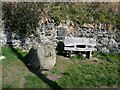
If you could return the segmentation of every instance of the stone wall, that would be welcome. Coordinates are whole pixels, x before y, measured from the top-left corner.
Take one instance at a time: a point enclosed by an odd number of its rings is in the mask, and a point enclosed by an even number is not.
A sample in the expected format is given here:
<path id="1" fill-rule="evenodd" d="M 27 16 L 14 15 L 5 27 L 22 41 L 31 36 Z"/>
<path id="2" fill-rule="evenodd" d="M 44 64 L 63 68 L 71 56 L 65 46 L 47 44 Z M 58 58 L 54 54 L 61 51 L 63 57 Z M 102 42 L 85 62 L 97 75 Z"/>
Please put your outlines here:
<path id="1" fill-rule="evenodd" d="M 81 29 L 83 30 L 79 30 L 79 34 L 78 37 L 87 37 L 87 38 L 91 37 L 96 39 L 97 45 L 96 47 L 98 51 L 107 52 L 107 53 L 110 52 L 120 52 L 120 32 L 116 32 L 105 30 L 97 30 L 91 29 L 93 30 Z"/>
<path id="2" fill-rule="evenodd" d="M 39 22 L 39 26 L 36 29 L 36 30 L 37 35 L 32 35 L 27 38 L 26 39 L 20 39 L 20 36 L 16 35 L 13 32 L 12 35 L 10 37 L 13 37 L 9 39 L 8 36 L 9 38 L 10 33 L 9 35 L 10 32 L 5 32 L 5 34 L 2 30 L 1 33 L 2 31 L 2 36 L 5 36 L 1 38 L 3 39 L 3 44 L 12 42 L 12 44 L 16 47 L 20 47 L 26 49 L 30 49 L 32 45 L 32 43 L 37 43 L 41 42 L 44 43 L 49 42 L 53 44 L 51 45 L 53 45 L 55 49 L 57 45 L 57 44 L 59 41 L 63 41 L 65 36 L 74 37 L 82 37 L 91 38 L 91 37 L 96 39 L 97 43 L 97 46 L 96 47 L 98 51 L 107 52 L 107 53 L 112 52 L 116 52 L 114 53 L 120 52 L 120 31 L 112 31 L 100 29 L 92 28 L 89 29 L 85 27 L 79 28 L 81 27 L 78 27 L 75 29 L 74 25 L 69 24 L 71 23 L 61 24 L 57 26 L 56 26 L 53 20 L 52 24 L 50 21 L 45 24 Z M 24 42 L 22 45 L 21 42 L 23 42 L 23 40 L 24 40 Z"/>

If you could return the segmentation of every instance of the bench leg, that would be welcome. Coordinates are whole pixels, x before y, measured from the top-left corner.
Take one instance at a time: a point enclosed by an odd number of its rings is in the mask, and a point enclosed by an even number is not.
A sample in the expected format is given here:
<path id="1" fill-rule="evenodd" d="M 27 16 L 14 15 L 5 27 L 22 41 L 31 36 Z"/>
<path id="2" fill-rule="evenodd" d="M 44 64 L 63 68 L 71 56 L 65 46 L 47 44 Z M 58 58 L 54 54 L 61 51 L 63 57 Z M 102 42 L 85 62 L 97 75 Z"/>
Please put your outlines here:
<path id="1" fill-rule="evenodd" d="M 71 57 L 71 51 L 68 51 L 68 55 L 70 59 Z"/>
<path id="2" fill-rule="evenodd" d="M 67 56 L 67 51 L 65 51 L 65 56 Z"/>
<path id="3" fill-rule="evenodd" d="M 92 56 L 92 51 L 90 51 L 90 60 Z"/>
<path id="4" fill-rule="evenodd" d="M 77 54 L 77 58 L 80 59 L 81 53 L 82 52 L 78 52 Z"/>
<path id="5" fill-rule="evenodd" d="M 90 59 L 92 55 L 91 56 L 92 52 L 91 51 L 87 51 L 86 54 L 86 58 Z"/>

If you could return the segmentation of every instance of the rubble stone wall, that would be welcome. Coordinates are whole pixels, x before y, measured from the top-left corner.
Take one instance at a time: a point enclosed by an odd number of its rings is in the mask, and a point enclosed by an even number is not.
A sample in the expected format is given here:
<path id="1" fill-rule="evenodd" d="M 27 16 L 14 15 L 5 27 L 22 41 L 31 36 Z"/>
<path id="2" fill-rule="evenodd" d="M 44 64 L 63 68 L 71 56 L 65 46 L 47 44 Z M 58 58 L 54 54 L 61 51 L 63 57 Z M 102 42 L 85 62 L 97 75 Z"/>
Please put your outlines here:
<path id="1" fill-rule="evenodd" d="M 41 42 L 44 43 L 49 42 L 53 44 L 51 45 L 53 45 L 55 49 L 57 45 L 57 44 L 59 41 L 63 41 L 65 36 L 72 37 L 78 37 L 95 38 L 96 40 L 96 44 L 97 42 L 96 48 L 97 50 L 103 52 L 108 52 L 106 53 L 112 52 L 119 53 L 120 51 L 120 31 L 105 30 L 92 28 L 91 29 L 83 28 L 78 27 L 77 29 L 72 31 L 71 29 L 70 31 L 70 27 L 73 27 L 68 24 L 61 25 L 57 26 L 55 26 L 55 23 L 48 23 L 47 25 L 41 24 L 39 24 L 39 27 L 37 27 L 36 31 L 38 35 L 37 36 L 33 35 L 30 36 L 25 39 L 20 38 L 20 36 L 18 36 L 14 33 L 10 34 L 12 32 L 4 32 L 4 28 L 3 30 L 0 30 L 0 38 L 1 36 L 0 40 L 3 46 L 4 45 L 9 43 L 12 42 L 12 44 L 16 47 L 21 47 L 21 48 L 29 50 L 31 48 L 32 44 L 33 43 L 37 43 Z M 58 35 L 58 31 L 61 34 L 63 35 Z M 50 34 L 48 34 L 47 30 L 48 30 Z M 24 42 L 22 45 L 21 42 L 22 42 L 24 41 Z M 47 35 L 46 33 L 47 31 Z M 45 33 L 42 33 L 43 32 Z M 9 36 L 10 35 L 12 36 Z"/>

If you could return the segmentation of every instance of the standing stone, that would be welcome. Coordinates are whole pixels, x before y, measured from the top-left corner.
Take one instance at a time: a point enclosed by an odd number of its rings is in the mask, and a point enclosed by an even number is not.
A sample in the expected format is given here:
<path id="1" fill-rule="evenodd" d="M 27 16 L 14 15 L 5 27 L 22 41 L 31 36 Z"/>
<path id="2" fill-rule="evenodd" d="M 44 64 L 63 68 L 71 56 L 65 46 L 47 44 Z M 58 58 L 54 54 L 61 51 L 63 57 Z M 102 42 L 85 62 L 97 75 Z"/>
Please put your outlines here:
<path id="1" fill-rule="evenodd" d="M 30 50 L 28 55 L 29 59 L 29 62 L 32 67 L 32 68 L 37 69 L 51 70 L 54 66 L 56 62 L 56 54 L 54 48 L 49 44 L 45 44 L 39 43 L 41 44 L 34 44 Z"/>

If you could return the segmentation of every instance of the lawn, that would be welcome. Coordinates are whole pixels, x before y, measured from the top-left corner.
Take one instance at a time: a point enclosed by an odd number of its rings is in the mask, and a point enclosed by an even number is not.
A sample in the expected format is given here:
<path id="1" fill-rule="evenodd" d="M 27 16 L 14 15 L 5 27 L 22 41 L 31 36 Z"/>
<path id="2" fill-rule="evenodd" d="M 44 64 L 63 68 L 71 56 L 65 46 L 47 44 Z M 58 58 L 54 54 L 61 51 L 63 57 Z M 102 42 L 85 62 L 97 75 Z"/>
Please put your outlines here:
<path id="1" fill-rule="evenodd" d="M 51 71 L 47 72 L 41 73 L 34 71 L 30 71 L 23 62 L 24 62 L 25 59 L 23 59 L 27 54 L 29 52 L 23 52 L 22 50 L 18 49 L 12 49 L 7 46 L 3 46 L 5 47 L 2 47 L 2 52 L 5 57 L 7 57 L 3 60 L 2 61 L 2 73 L 3 71 L 2 80 L 2 87 L 5 88 L 62 88 L 70 88 L 89 87 L 118 87 L 118 64 L 119 58 L 119 54 L 111 53 L 108 54 L 104 53 L 94 52 L 93 55 L 95 57 L 90 60 L 88 60 L 84 58 L 76 58 L 76 56 L 73 56 L 71 59 L 66 57 L 57 55 L 57 62 L 53 69 Z"/>

